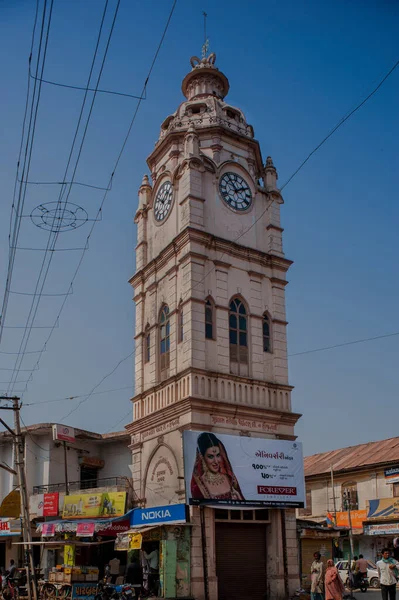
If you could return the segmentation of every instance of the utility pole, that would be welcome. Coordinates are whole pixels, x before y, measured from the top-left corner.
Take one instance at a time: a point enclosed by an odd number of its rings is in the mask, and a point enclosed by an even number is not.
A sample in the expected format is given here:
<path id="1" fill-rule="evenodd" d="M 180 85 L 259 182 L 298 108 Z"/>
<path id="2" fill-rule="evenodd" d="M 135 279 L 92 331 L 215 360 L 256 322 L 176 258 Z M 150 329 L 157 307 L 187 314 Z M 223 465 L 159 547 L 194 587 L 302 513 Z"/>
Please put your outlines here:
<path id="1" fill-rule="evenodd" d="M 14 397 L 0 396 L 0 400 L 12 401 L 12 407 L 0 407 L 0 409 L 13 410 L 14 414 L 14 419 L 15 433 L 7 425 L 7 428 L 12 434 L 14 438 L 15 458 L 15 465 L 18 476 L 21 499 L 22 522 L 26 575 L 27 575 L 27 590 L 29 600 L 38 600 L 36 580 L 33 558 L 29 508 L 26 484 L 26 476 L 24 458 L 24 443 L 21 430 L 20 419 L 20 398 Z"/>
<path id="2" fill-rule="evenodd" d="M 337 519 L 336 500 L 334 482 L 334 478 L 333 465 L 331 465 L 331 483 L 333 495 L 333 499 L 334 515 L 334 523 L 336 527 L 337 525 Z"/>

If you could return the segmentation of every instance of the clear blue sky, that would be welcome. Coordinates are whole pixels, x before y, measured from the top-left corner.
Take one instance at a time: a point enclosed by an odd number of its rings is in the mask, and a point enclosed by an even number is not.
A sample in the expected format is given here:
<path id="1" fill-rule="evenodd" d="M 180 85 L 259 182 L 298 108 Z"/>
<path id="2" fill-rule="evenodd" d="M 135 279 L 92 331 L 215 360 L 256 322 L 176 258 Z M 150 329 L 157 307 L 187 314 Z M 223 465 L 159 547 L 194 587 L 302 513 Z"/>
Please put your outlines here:
<path id="1" fill-rule="evenodd" d="M 339 1 L 203 1 L 179 1 L 131 136 L 104 208 L 103 220 L 96 225 L 85 259 L 61 318 L 23 399 L 26 404 L 89 392 L 133 348 L 133 293 L 127 281 L 134 271 L 135 230 L 133 224 L 138 189 L 162 121 L 182 100 L 180 85 L 189 68 L 189 57 L 200 53 L 203 36 L 202 10 L 207 11 L 210 48 L 217 53 L 217 65 L 230 79 L 229 102 L 243 109 L 261 144 L 263 156 L 271 155 L 279 172 L 279 184 L 283 184 L 299 164 L 340 119 L 374 88 L 399 57 L 397 34 L 399 5 L 391 0 Z M 399 68 L 374 97 L 329 140 L 284 191 L 285 204 L 282 211 L 285 252 L 295 262 L 290 271 L 287 298 L 289 354 L 399 331 L 398 306 L 398 114 Z M 303 415 L 297 429 L 307 454 L 396 435 L 399 416 L 397 384 L 399 336 L 290 358 L 290 383 L 295 386 L 292 406 Z M 0 162 L 0 252 L 0 292 L 4 289 L 9 218 L 26 91 L 27 67 L 35 5 L 33 0 L 4 0 L 0 5 L 0 56 L 2 72 Z M 139 95 L 173 2 L 123 0 L 100 87 Z M 55 2 L 44 78 L 64 83 L 85 85 L 103 8 L 101 0 Z M 62 178 L 83 92 L 43 85 L 30 177 L 34 181 L 58 181 Z M 76 180 L 105 187 L 137 102 L 133 99 L 102 95 L 97 99 Z M 106 432 L 130 411 L 130 389 L 93 396 L 66 420 L 70 425 Z M 66 292 L 80 253 L 60 252 L 55 254 L 44 292 Z M 18 251 L 12 290 L 33 292 L 42 253 Z M 80 400 L 23 407 L 23 422 L 60 421 Z M 58 200 L 58 186 L 30 186 L 24 212 L 27 216 L 37 204 Z M 126 360 L 97 391 L 132 386 L 133 359 Z M 75 186 L 69 200 L 85 207 L 92 219 L 101 200 L 101 192 Z M 12 294 L 6 325 L 24 325 L 31 298 Z M 24 218 L 19 245 L 43 248 L 48 235 Z M 35 325 L 51 325 L 63 298 L 43 297 Z M 89 231 L 87 224 L 78 231 L 61 233 L 57 247 L 80 245 Z M 1 351 L 17 351 L 23 330 L 6 328 Z M 38 329 L 32 331 L 28 349 L 39 350 L 49 331 Z M 12 367 L 16 357 L 0 354 L 1 368 Z M 26 355 L 22 368 L 32 368 L 37 355 Z M 11 371 L 0 371 L 2 383 L 7 381 Z M 29 373 L 21 372 L 17 380 L 23 381 Z"/>

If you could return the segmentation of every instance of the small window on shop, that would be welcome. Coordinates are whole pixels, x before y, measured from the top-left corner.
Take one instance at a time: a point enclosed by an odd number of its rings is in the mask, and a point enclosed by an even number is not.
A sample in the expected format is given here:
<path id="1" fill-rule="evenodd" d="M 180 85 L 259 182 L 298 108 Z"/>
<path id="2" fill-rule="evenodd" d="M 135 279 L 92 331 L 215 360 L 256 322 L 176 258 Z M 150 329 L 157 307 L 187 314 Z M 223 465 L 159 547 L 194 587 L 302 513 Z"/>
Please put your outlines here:
<path id="1" fill-rule="evenodd" d="M 227 520 L 229 517 L 229 511 L 227 510 L 219 509 L 215 509 L 215 519 L 222 520 Z"/>
<path id="2" fill-rule="evenodd" d="M 242 512 L 242 516 L 244 521 L 249 521 L 253 520 L 254 516 L 253 514 L 253 510 L 243 510 Z"/>
<path id="3" fill-rule="evenodd" d="M 80 488 L 85 489 L 96 488 L 98 484 L 98 469 L 93 467 L 82 465 L 80 471 Z"/>
<path id="4" fill-rule="evenodd" d="M 358 501 L 357 486 L 356 482 L 348 482 L 341 485 L 341 490 L 342 494 L 342 510 L 347 511 L 348 509 L 353 510 L 359 510 Z"/>
<path id="5" fill-rule="evenodd" d="M 393 486 L 393 497 L 399 497 L 399 483 L 394 483 Z"/>

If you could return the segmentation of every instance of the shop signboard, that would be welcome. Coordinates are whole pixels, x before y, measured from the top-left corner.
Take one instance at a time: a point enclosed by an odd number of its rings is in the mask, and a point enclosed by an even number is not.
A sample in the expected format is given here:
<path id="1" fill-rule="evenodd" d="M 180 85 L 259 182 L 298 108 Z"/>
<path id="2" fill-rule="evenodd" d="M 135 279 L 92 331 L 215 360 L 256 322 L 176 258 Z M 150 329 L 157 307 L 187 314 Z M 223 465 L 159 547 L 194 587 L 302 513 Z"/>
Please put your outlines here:
<path id="1" fill-rule="evenodd" d="M 0 508 L 0 517 L 19 518 L 21 513 L 21 500 L 19 491 L 13 490 L 5 497 L 1 503 Z"/>
<path id="2" fill-rule="evenodd" d="M 73 428 L 58 424 L 53 424 L 53 440 L 66 442 L 73 443 L 75 442 L 75 433 Z"/>
<path id="3" fill-rule="evenodd" d="M 367 518 L 367 510 L 351 510 L 351 519 L 352 529 L 363 529 L 363 523 Z M 336 512 L 336 526 L 341 527 L 349 527 L 349 522 L 348 511 L 341 512 Z"/>
<path id="4" fill-rule="evenodd" d="M 129 548 L 131 550 L 141 549 L 142 545 L 142 536 L 139 532 L 134 534 L 130 535 L 130 539 Z"/>
<path id="5" fill-rule="evenodd" d="M 41 526 L 41 536 L 44 537 L 54 537 L 55 533 L 55 524 L 53 523 L 43 523 Z"/>
<path id="6" fill-rule="evenodd" d="M 97 585 L 93 583 L 74 583 L 72 587 L 72 600 L 94 600 L 97 593 Z"/>
<path id="7" fill-rule="evenodd" d="M 11 535 L 11 533 L 10 522 L 7 520 L 0 520 L 0 536 L 7 536 Z"/>
<path id="8" fill-rule="evenodd" d="M 79 537 L 91 537 L 94 535 L 95 527 L 95 522 L 86 522 L 82 523 L 78 523 L 77 525 L 76 532 L 76 536 Z"/>
<path id="9" fill-rule="evenodd" d="M 215 505 L 290 507 L 304 507 L 305 497 L 304 472 L 302 444 L 298 442 L 228 435 L 194 431 L 184 431 L 183 436 L 185 480 L 187 503 L 194 505 L 204 504 Z"/>
<path id="10" fill-rule="evenodd" d="M 367 519 L 391 519 L 392 517 L 397 518 L 399 517 L 399 498 L 384 498 L 382 499 L 375 499 L 367 501 Z"/>
<path id="11" fill-rule="evenodd" d="M 131 526 L 134 527 L 162 524 L 183 523 L 187 521 L 187 509 L 185 504 L 172 504 L 163 506 L 143 509 L 135 509 L 131 516 Z"/>
<path id="12" fill-rule="evenodd" d="M 59 492 L 54 493 L 36 494 L 30 497 L 30 512 L 34 515 L 38 517 L 43 517 L 58 516 L 59 512 Z"/>
<path id="13" fill-rule="evenodd" d="M 391 467 L 384 470 L 385 479 L 387 484 L 390 484 L 399 482 L 399 466 L 394 466 L 396 467 Z"/>
<path id="14" fill-rule="evenodd" d="M 114 546 L 114 550 L 119 551 L 128 551 L 129 549 L 130 539 L 129 535 L 125 533 L 121 534 L 123 533 L 117 535 Z"/>
<path id="15" fill-rule="evenodd" d="M 365 525 L 364 532 L 367 535 L 375 536 L 380 535 L 395 535 L 399 534 L 399 523 L 386 523 L 382 524 L 374 524 L 376 525 L 371 524 Z"/>
<path id="16" fill-rule="evenodd" d="M 64 497 L 63 519 L 74 518 L 95 518 L 107 516 L 112 517 L 122 516 L 125 514 L 126 492 L 107 492 L 95 494 L 77 494 Z"/>

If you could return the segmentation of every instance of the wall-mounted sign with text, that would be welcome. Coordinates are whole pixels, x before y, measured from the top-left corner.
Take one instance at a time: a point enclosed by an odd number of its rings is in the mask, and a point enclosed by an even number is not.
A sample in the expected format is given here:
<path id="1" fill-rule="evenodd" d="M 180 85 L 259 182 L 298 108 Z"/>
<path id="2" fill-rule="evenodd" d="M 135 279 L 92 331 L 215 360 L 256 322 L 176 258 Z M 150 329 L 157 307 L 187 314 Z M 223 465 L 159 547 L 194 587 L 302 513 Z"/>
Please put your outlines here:
<path id="1" fill-rule="evenodd" d="M 394 466 L 396 467 L 391 467 L 384 470 L 385 479 L 387 484 L 390 484 L 399 482 L 399 466 Z"/>
<path id="2" fill-rule="evenodd" d="M 53 424 L 53 440 L 66 442 L 73 443 L 75 442 L 75 435 L 74 428 L 58 424 Z"/>
<path id="3" fill-rule="evenodd" d="M 74 518 L 92 518 L 109 516 L 114 517 L 122 516 L 125 514 L 126 496 L 126 492 L 107 492 L 95 494 L 77 494 L 64 497 L 63 519 Z"/>
<path id="4" fill-rule="evenodd" d="M 169 505 L 140 509 L 135 509 L 131 516 L 131 526 L 134 527 L 162 524 L 185 523 L 187 520 L 187 508 L 185 504 L 171 504 Z"/>

